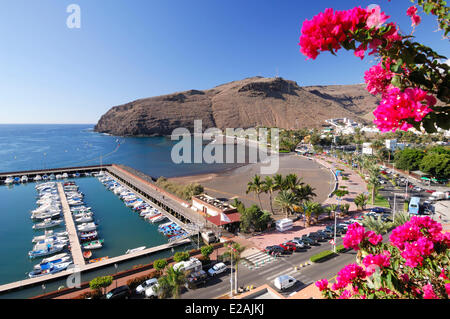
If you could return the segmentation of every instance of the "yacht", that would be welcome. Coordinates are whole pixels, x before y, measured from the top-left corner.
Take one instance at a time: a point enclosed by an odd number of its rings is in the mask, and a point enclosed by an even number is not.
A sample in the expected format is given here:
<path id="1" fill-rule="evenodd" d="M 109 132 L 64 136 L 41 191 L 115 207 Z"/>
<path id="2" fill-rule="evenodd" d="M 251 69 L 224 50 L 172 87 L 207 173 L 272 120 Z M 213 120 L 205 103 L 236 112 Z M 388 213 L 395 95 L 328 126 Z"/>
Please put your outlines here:
<path id="1" fill-rule="evenodd" d="M 92 215 L 92 214 L 90 215 L 83 215 L 75 219 L 75 222 L 78 223 L 84 223 L 91 222 L 93 220 Z"/>
<path id="2" fill-rule="evenodd" d="M 96 240 L 85 243 L 82 244 L 82 248 L 86 250 L 97 249 L 103 248 L 102 247 L 104 240 L 102 239 L 98 239 L 100 240 Z"/>
<path id="3" fill-rule="evenodd" d="M 49 267 L 51 265 L 59 264 L 64 262 L 68 262 L 71 261 L 71 257 L 69 256 L 64 256 L 64 257 L 51 260 L 52 261 L 42 262 L 34 266 L 34 269 L 37 270 L 45 269 Z"/>
<path id="4" fill-rule="evenodd" d="M 34 181 L 41 181 L 42 179 L 43 178 L 39 175 L 37 175 L 34 177 Z"/>
<path id="5" fill-rule="evenodd" d="M 46 239 L 54 236 L 59 237 L 66 237 L 68 236 L 68 232 L 67 231 L 54 233 L 53 230 L 46 230 L 44 235 L 36 236 L 33 238 L 32 243 L 35 243 Z"/>
<path id="6" fill-rule="evenodd" d="M 96 227 L 95 223 L 91 222 L 92 223 L 84 223 L 80 225 L 77 226 L 77 230 L 81 232 L 87 232 L 96 230 L 97 227 Z"/>
<path id="7" fill-rule="evenodd" d="M 63 179 L 67 179 L 69 177 L 67 173 L 63 173 L 62 176 Z"/>
<path id="8" fill-rule="evenodd" d="M 62 254 L 58 254 L 47 258 L 44 258 L 41 262 L 41 263 L 45 263 L 57 260 L 62 258 L 69 257 L 71 256 L 67 253 L 60 253 Z"/>
<path id="9" fill-rule="evenodd" d="M 45 269 L 33 270 L 33 271 L 29 273 L 29 278 L 33 278 L 45 275 L 53 274 L 64 270 L 71 264 L 72 264 L 72 261 L 68 262 L 66 262 L 55 264 L 50 264 L 43 268 Z"/>
<path id="10" fill-rule="evenodd" d="M 146 247 L 147 246 L 143 246 L 136 248 L 132 249 L 128 249 L 125 253 L 125 254 L 129 254 L 140 251 L 144 250 Z"/>
<path id="11" fill-rule="evenodd" d="M 5 179 L 4 183 L 8 185 L 14 183 L 14 178 L 10 176 L 9 176 Z"/>
<path id="12" fill-rule="evenodd" d="M 21 182 L 24 183 L 28 182 L 28 177 L 25 175 L 21 177 Z"/>
<path id="13" fill-rule="evenodd" d="M 53 220 L 49 218 L 47 220 L 46 218 L 43 222 L 33 225 L 33 229 L 42 229 L 54 227 L 59 225 L 63 222 L 62 219 L 54 220 Z"/>
<path id="14" fill-rule="evenodd" d="M 65 245 L 63 244 L 51 245 L 53 244 L 42 244 L 37 246 L 35 250 L 29 252 L 28 254 L 30 258 L 34 258 L 44 256 L 50 255 L 61 251 L 64 249 Z"/>
<path id="15" fill-rule="evenodd" d="M 48 212 L 44 212 L 33 214 L 31 215 L 31 219 L 40 220 L 44 220 L 49 218 L 56 217 L 60 216 L 60 211 L 46 211 Z"/>

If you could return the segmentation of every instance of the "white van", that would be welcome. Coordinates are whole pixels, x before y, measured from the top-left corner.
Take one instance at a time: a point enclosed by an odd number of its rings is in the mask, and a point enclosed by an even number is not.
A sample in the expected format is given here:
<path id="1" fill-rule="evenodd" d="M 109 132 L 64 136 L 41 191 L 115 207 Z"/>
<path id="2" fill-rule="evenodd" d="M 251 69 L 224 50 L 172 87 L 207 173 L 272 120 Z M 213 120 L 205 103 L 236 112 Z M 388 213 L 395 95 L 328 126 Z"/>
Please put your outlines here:
<path id="1" fill-rule="evenodd" d="M 286 218 L 276 221 L 276 230 L 283 232 L 292 228 L 293 226 L 293 220 L 288 218 Z"/>
<path id="2" fill-rule="evenodd" d="M 287 275 L 283 275 L 278 277 L 274 279 L 274 285 L 278 290 L 282 291 L 293 286 L 297 281 L 294 277 Z"/>
<path id="3" fill-rule="evenodd" d="M 174 270 L 180 270 L 184 272 L 187 275 L 193 272 L 196 272 L 202 270 L 202 265 L 201 261 L 194 257 L 191 257 L 190 259 L 186 261 L 182 261 L 173 265 Z"/>

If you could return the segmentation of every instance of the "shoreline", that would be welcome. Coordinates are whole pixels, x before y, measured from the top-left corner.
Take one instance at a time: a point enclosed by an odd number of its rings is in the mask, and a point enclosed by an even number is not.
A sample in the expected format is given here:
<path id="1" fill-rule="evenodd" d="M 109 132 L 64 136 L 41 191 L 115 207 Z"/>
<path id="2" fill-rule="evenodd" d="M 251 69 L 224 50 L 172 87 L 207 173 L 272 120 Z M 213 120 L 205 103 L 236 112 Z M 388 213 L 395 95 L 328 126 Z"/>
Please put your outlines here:
<path id="1" fill-rule="evenodd" d="M 239 198 L 247 207 L 253 204 L 260 206 L 256 194 L 252 193 L 246 193 L 247 184 L 255 174 L 260 175 L 264 179 L 266 175 L 260 173 L 259 169 L 263 163 L 249 163 L 238 167 L 230 168 L 222 171 L 181 176 L 167 178 L 168 181 L 181 184 L 198 183 L 204 187 L 205 193 L 214 197 L 227 201 L 231 201 L 235 198 Z M 318 163 L 299 156 L 294 153 L 280 155 L 280 166 L 277 173 L 281 174 L 284 176 L 290 173 L 295 173 L 305 184 L 309 184 L 315 189 L 314 191 L 317 195 L 313 200 L 322 204 L 327 200 L 330 190 L 334 183 L 330 171 Z M 263 193 L 260 195 L 262 208 L 266 210 L 270 210 L 270 202 L 268 199 L 268 194 Z M 279 211 L 274 205 L 274 211 Z M 272 197 L 276 196 L 275 192 Z"/>

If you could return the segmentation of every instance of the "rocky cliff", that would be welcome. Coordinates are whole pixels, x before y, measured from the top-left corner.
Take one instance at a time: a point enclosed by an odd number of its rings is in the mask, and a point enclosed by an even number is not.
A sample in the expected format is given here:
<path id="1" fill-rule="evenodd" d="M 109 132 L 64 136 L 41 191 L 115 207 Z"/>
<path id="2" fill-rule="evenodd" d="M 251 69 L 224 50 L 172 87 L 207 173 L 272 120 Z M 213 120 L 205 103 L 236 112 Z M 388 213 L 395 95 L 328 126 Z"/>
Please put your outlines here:
<path id="1" fill-rule="evenodd" d="M 193 90 L 137 100 L 123 105 L 113 107 L 101 117 L 95 128 L 96 131 L 117 135 L 170 135 L 173 129 L 180 127 L 185 127 L 192 131 L 194 120 L 199 119 L 203 120 L 203 128 L 216 127 L 221 129 L 230 128 L 244 128 L 261 126 L 291 129 L 321 127 L 326 119 L 341 117 L 347 117 L 362 122 L 367 122 L 377 103 L 377 99 L 369 94 L 363 84 L 351 85 L 319 86 L 299 87 L 296 82 L 279 78 L 252 77 L 243 80 L 227 83 L 205 91 Z"/>

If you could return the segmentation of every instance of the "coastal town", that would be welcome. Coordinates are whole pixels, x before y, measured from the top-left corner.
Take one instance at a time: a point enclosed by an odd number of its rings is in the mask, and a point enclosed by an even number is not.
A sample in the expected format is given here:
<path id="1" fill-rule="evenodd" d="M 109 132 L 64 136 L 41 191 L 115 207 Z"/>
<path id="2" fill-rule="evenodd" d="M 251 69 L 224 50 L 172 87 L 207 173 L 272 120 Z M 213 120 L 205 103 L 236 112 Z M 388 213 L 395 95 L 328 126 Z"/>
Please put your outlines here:
<path id="1" fill-rule="evenodd" d="M 10 1 L 5 2 L 0 21 L 3 41 L 0 104 L 0 301 L 23 300 L 34 305 L 20 308 L 51 315 L 54 308 L 39 308 L 39 302 L 80 303 L 82 313 L 91 315 L 118 307 L 136 312 L 135 305 L 142 305 L 144 314 L 162 311 L 164 316 L 189 318 L 275 317 L 310 305 L 331 303 L 316 310 L 337 313 L 335 305 L 348 306 L 341 299 L 358 300 L 369 309 L 370 300 L 408 300 L 409 304 L 421 307 L 424 299 L 446 300 L 450 298 L 450 64 L 450 7 L 446 0 L 342 1 L 183 1 Z"/>
<path id="2" fill-rule="evenodd" d="M 424 138 L 420 133 L 380 134 L 347 119 L 334 119 L 325 122 L 322 130 L 281 130 L 280 165 L 277 175 L 258 175 L 260 163 L 251 163 L 224 173 L 204 174 L 182 177 L 155 179 L 124 165 L 106 164 L 99 167 L 79 167 L 31 172 L 1 173 L 2 183 L 9 185 L 31 181 L 36 182 L 42 201 L 57 185 L 64 212 L 69 251 L 36 266 L 32 279 L 0 286 L 1 293 L 5 295 L 74 274 L 67 266 L 71 259 L 82 277 L 94 269 L 103 269 L 104 274 L 76 287 L 59 286 L 57 290 L 29 296 L 33 298 L 126 298 L 244 299 L 267 298 L 273 299 L 322 298 L 319 290 L 314 283 L 322 277 L 333 283 L 340 268 L 356 259 L 356 251 L 342 245 L 349 225 L 356 223 L 387 238 L 394 228 L 415 216 L 428 216 L 442 224 L 445 232 L 450 228 L 449 170 L 448 163 L 450 155 L 448 134 L 438 133 Z M 137 247 L 118 257 L 103 257 L 87 261 L 86 253 L 102 247 L 103 239 L 99 240 L 98 225 L 92 223 L 92 210 L 84 205 L 78 186 L 70 179 L 95 178 L 120 197 L 128 207 L 149 223 L 154 223 L 169 239 L 168 243 L 157 247 Z M 170 256 L 114 273 L 108 273 L 109 266 L 118 264 L 175 247 L 182 249 Z M 42 239 L 53 248 L 63 245 L 66 234 L 46 232 Z M 46 218 L 43 228 L 51 230 L 54 219 Z M 35 248 L 34 252 L 49 255 L 60 253 L 61 249 L 43 253 Z M 194 243 L 189 250 L 181 248 L 188 242 Z M 410 152 L 421 161 L 412 163 Z M 47 211 L 41 206 L 34 214 Z M 435 156 L 442 156 L 440 161 L 433 161 Z M 346 125 L 327 125 L 340 122 Z"/>

